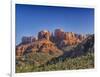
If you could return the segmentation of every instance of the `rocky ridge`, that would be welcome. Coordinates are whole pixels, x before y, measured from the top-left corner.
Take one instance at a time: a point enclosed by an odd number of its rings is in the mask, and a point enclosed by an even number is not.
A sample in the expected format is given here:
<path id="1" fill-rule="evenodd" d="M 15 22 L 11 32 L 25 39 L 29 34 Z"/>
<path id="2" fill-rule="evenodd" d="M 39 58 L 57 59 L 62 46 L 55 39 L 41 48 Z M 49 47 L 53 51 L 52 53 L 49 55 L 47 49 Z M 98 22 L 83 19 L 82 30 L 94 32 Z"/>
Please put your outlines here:
<path id="1" fill-rule="evenodd" d="M 22 37 L 22 42 L 18 45 L 16 47 L 16 56 L 23 56 L 24 54 L 32 52 L 33 53 L 37 52 L 41 52 L 50 54 L 54 54 L 58 53 L 59 54 L 63 54 L 63 51 L 60 49 L 63 47 L 69 46 L 76 45 L 80 43 L 85 39 L 86 39 L 86 35 L 77 34 L 73 32 L 64 32 L 63 29 L 57 29 L 53 32 L 55 33 L 52 33 L 47 30 L 43 30 L 39 32 L 38 31 L 38 36 L 37 38 L 32 36 L 29 37 L 25 36 Z"/>

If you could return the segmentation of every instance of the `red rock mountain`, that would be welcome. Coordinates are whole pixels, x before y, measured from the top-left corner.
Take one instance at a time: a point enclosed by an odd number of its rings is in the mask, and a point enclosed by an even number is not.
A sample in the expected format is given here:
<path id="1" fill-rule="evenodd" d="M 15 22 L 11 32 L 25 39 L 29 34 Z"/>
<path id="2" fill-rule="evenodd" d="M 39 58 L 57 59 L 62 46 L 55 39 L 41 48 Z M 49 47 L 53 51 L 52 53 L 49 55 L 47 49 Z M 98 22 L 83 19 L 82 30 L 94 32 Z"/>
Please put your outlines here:
<path id="1" fill-rule="evenodd" d="M 16 47 L 16 56 L 21 56 L 27 53 L 33 52 L 31 53 L 40 52 L 51 54 L 55 54 L 57 53 L 61 54 L 63 53 L 60 49 L 61 47 L 66 46 L 75 45 L 79 43 L 85 39 L 86 37 L 84 35 L 76 34 L 72 32 L 65 32 L 61 29 L 56 29 L 54 33 L 51 33 L 47 30 L 40 31 L 38 34 L 38 37 L 37 38 L 32 36 L 28 37 L 24 36 L 23 38 L 22 36 L 22 42 L 18 45 Z"/>

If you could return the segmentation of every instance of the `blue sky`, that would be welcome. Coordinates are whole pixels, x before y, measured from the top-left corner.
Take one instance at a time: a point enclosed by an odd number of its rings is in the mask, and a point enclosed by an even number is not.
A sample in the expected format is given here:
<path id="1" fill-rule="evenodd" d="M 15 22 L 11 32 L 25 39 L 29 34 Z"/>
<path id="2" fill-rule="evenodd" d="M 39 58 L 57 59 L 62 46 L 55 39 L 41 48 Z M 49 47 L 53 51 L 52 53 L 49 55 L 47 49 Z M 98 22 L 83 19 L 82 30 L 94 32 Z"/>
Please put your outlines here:
<path id="1" fill-rule="evenodd" d="M 36 37 L 39 31 L 44 30 L 46 30 L 44 29 L 51 31 L 52 33 L 55 29 L 60 28 L 67 32 L 72 32 L 79 33 L 83 34 L 94 33 L 94 9 L 92 8 L 82 8 L 66 7 L 62 7 L 46 6 L 42 6 L 32 5 L 20 4 L 16 4 L 16 44 L 19 44 L 21 42 L 21 38 L 24 36 L 34 36 Z"/>

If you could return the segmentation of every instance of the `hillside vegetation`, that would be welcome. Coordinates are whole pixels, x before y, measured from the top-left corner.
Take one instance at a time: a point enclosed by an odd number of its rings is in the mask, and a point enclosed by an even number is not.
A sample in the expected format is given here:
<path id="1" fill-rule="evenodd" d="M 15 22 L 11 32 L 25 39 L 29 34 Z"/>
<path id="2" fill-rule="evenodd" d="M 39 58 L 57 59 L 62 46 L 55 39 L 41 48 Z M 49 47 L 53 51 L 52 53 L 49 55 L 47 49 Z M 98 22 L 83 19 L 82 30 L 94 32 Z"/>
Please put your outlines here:
<path id="1" fill-rule="evenodd" d="M 37 39 L 33 37 L 24 37 L 22 38 L 22 42 L 16 46 L 16 73 L 33 72 L 51 71 L 68 70 L 88 69 L 94 68 L 94 38 L 94 34 L 84 35 L 76 34 L 72 32 L 63 32 L 62 30 L 58 29 L 56 30 L 55 31 L 55 35 L 51 35 L 51 33 L 50 32 L 45 30 L 46 31 L 40 31 L 38 34 L 38 39 Z"/>
<path id="2" fill-rule="evenodd" d="M 38 62 L 37 64 L 31 64 L 25 63 L 20 66 L 17 65 L 16 67 L 16 71 L 17 73 L 26 72 L 31 72 L 46 71 L 53 71 L 66 70 L 70 70 L 81 69 L 85 69 L 94 68 L 94 53 L 86 53 L 88 54 L 79 57 L 71 58 L 66 58 L 63 60 L 58 59 L 60 60 L 56 63 L 56 59 L 54 63 L 54 61 L 49 64 L 44 64 L 45 65 L 39 66 Z M 41 59 L 39 60 L 43 62 L 44 60 L 44 63 L 45 63 L 44 59 L 45 60 L 49 60 L 47 59 L 53 56 L 49 56 L 49 55 L 44 58 L 44 56 L 43 58 L 41 54 L 41 58 L 39 58 L 38 54 L 37 56 L 37 60 L 38 59 Z"/>

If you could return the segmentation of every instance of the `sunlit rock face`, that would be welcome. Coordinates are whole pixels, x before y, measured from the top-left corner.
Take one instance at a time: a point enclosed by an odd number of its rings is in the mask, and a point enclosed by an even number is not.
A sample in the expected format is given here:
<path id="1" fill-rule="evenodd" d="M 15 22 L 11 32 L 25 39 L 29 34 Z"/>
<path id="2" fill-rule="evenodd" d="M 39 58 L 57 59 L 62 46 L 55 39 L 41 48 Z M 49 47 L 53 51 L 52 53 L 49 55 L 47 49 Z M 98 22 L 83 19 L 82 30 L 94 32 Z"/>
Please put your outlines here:
<path id="1" fill-rule="evenodd" d="M 40 52 L 53 54 L 56 53 L 62 53 L 62 51 L 60 49 L 63 47 L 69 46 L 76 45 L 80 43 L 84 40 L 85 40 L 86 36 L 81 34 L 77 34 L 73 32 L 64 32 L 63 29 L 56 29 L 53 34 L 53 32 L 51 33 L 47 30 L 43 30 L 39 32 L 38 33 L 38 37 L 29 36 L 29 37 L 26 36 L 22 37 L 22 40 L 20 44 L 16 46 L 16 55 L 19 56 L 23 55 L 30 52 Z"/>
<path id="2" fill-rule="evenodd" d="M 77 34 L 76 34 L 73 32 L 65 32 L 64 35 L 64 37 L 60 44 L 61 47 L 65 46 L 76 45 L 80 43 L 86 38 L 85 35 Z"/>
<path id="3" fill-rule="evenodd" d="M 38 34 L 38 38 L 39 40 L 44 39 L 49 40 L 50 39 L 50 35 L 51 35 L 49 31 L 47 30 L 42 30 L 44 31 L 40 31 Z"/>
<path id="4" fill-rule="evenodd" d="M 39 48 L 39 52 L 47 53 L 52 54 L 58 53 L 62 53 L 62 51 L 57 48 L 54 43 L 48 40 L 43 40 L 39 41 L 39 44 L 41 44 Z"/>
<path id="5" fill-rule="evenodd" d="M 28 53 L 33 52 L 31 53 L 40 52 L 50 54 L 62 54 L 62 51 L 57 48 L 54 43 L 48 40 L 44 39 L 36 41 L 32 42 L 34 43 L 27 44 L 23 44 L 19 46 L 16 47 L 16 54 L 17 56 L 21 56 Z"/>
<path id="6" fill-rule="evenodd" d="M 66 40 L 68 45 L 73 45 L 77 43 L 77 38 L 75 37 L 75 33 L 71 32 L 65 32 L 64 36 L 64 40 Z"/>
<path id="7" fill-rule="evenodd" d="M 16 47 L 16 56 L 20 56 L 24 55 L 25 50 L 30 46 L 27 44 L 23 45 L 20 45 Z"/>

